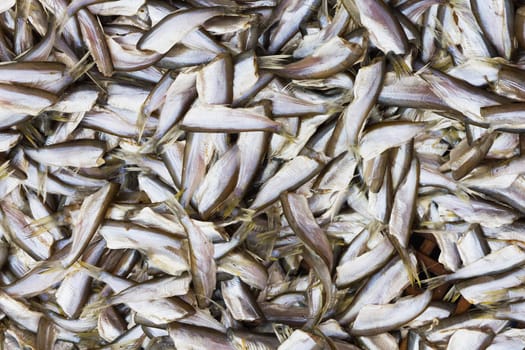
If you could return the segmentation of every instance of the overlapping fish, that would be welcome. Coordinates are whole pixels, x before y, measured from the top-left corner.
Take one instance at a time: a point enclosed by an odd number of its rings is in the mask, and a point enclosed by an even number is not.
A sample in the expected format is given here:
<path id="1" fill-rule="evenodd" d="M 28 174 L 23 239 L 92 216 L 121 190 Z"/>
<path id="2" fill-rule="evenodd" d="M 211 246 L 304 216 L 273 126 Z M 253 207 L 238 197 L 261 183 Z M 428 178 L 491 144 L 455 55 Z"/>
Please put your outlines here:
<path id="1" fill-rule="evenodd" d="M 0 343 L 2 349 L 322 350 L 525 349 L 525 187 L 525 127 L 525 1 L 514 0 L 0 0 Z"/>

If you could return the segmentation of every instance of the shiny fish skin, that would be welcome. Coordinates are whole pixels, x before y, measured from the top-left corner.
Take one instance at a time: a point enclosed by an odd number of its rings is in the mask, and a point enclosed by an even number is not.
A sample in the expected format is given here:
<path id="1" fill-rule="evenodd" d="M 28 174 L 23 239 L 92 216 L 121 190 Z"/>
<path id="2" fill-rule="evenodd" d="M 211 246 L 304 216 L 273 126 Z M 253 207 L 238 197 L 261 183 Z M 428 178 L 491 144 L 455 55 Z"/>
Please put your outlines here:
<path id="1" fill-rule="evenodd" d="M 259 210 L 267 206 L 277 199 L 282 192 L 296 188 L 303 184 L 319 172 L 321 167 L 318 161 L 309 158 L 304 156 L 300 156 L 283 165 L 279 171 L 263 185 L 254 200 L 250 205 L 250 209 Z"/>
<path id="2" fill-rule="evenodd" d="M 500 56 L 509 60 L 513 52 L 513 37 L 512 32 L 514 28 L 514 15 L 512 1 L 498 0 L 500 1 L 471 1 L 474 13 L 484 33 L 492 44 L 493 44 Z"/>
<path id="3" fill-rule="evenodd" d="M 75 221 L 75 228 L 72 233 L 72 239 L 71 248 L 68 254 L 60 263 L 65 267 L 72 265 L 82 253 L 95 233 L 102 220 L 109 205 L 109 200 L 115 195 L 118 190 L 118 185 L 113 183 L 109 183 L 96 192 L 85 198 L 79 209 L 79 216 Z"/>
<path id="4" fill-rule="evenodd" d="M 149 316 L 148 318 L 155 324 L 164 324 L 176 320 L 192 313 L 193 311 L 191 307 L 181 300 L 177 299 L 158 299 L 160 300 L 133 302 L 129 303 L 128 306 L 136 311 L 140 314 L 144 314 Z M 81 268 L 90 274 L 94 278 L 102 280 L 110 286 L 113 291 L 117 293 L 134 285 L 134 283 L 100 270 L 97 268 L 87 264 L 83 264 Z"/>
<path id="5" fill-rule="evenodd" d="M 358 11 L 357 16 L 364 27 L 368 29 L 374 44 L 386 54 L 390 52 L 397 54 L 404 54 L 408 49 L 408 40 L 405 33 L 402 28 L 400 23 L 386 3 L 382 0 L 373 1 L 369 0 L 354 0 L 354 4 Z M 350 0 L 346 0 L 342 2 L 347 8 L 351 12 L 352 5 L 347 5 Z"/>
<path id="6" fill-rule="evenodd" d="M 113 65 L 107 44 L 105 40 L 103 31 L 96 19 L 89 11 L 90 10 L 82 9 L 77 12 L 77 17 L 84 41 L 88 47 L 91 54 L 100 72 L 105 76 L 111 76 L 113 71 Z"/>
<path id="7" fill-rule="evenodd" d="M 479 259 L 449 275 L 443 276 L 433 279 L 432 285 L 434 285 L 457 279 L 463 279 L 475 277 L 479 277 L 481 275 L 494 274 L 507 271 L 524 263 L 525 255 L 520 247 L 511 245 L 491 253 Z M 489 268 L 483 269 L 483 268 L 485 264 Z"/>
<path id="8" fill-rule="evenodd" d="M 321 0 L 309 0 L 305 1 L 293 0 L 286 0 L 280 2 L 278 6 L 273 10 L 272 15 L 267 24 L 266 31 L 270 31 L 266 48 L 269 54 L 274 54 L 281 49 L 292 36 L 298 31 L 301 24 L 308 19 L 313 12 L 319 7 Z"/>
<path id="9" fill-rule="evenodd" d="M 151 264 L 169 274 L 175 275 L 179 275 L 183 272 L 188 270 L 189 265 L 183 255 L 184 249 L 181 242 L 177 239 L 164 232 L 150 229 L 146 230 L 137 225 L 116 221 L 104 221 L 98 232 L 105 238 L 108 248 L 113 249 L 137 249 L 145 252 L 149 259 Z M 148 238 L 148 244 L 138 245 L 137 237 Z"/>
<path id="10" fill-rule="evenodd" d="M 410 321 L 419 315 L 427 306 L 431 299 L 432 293 L 428 290 L 419 296 L 402 298 L 392 304 L 382 305 L 369 305 L 361 309 L 350 331 L 352 334 L 361 335 L 369 335 L 366 333 L 376 334 L 376 332 L 382 332 L 397 328 L 399 324 L 404 324 Z M 398 320 L 396 315 L 402 315 Z"/>
<path id="11" fill-rule="evenodd" d="M 225 153 L 209 170 L 195 194 L 195 199 L 198 203 L 197 208 L 202 217 L 206 219 L 218 209 L 219 204 L 229 196 L 233 190 L 238 178 L 239 162 L 239 147 L 233 146 L 230 150 Z"/>
<path id="12" fill-rule="evenodd" d="M 282 67 L 268 69 L 276 75 L 292 79 L 319 79 L 326 78 L 332 75 L 340 72 L 353 65 L 362 54 L 362 49 L 359 45 L 346 42 L 343 38 L 335 37 L 316 49 L 311 56 L 306 57 L 301 60 L 288 64 Z"/>
<path id="13" fill-rule="evenodd" d="M 327 155 L 336 156 L 340 154 L 345 148 L 357 145 L 359 135 L 372 108 L 380 92 L 383 81 L 385 67 L 385 63 L 383 59 L 378 60 L 360 70 L 355 80 L 353 92 L 354 97 L 351 103 L 346 107 L 337 123 L 336 127 L 327 147 Z"/>
<path id="14" fill-rule="evenodd" d="M 373 275 L 366 283 L 347 309 L 338 317 L 341 324 L 347 324 L 355 320 L 359 312 L 365 305 L 387 303 L 397 296 L 404 287 L 409 284 L 409 275 L 400 259 L 393 259 L 384 267 Z M 377 285 L 382 285 L 385 281 L 389 287 L 387 290 L 376 289 Z M 409 257 L 411 263 L 415 263 L 415 255 Z"/>
<path id="15" fill-rule="evenodd" d="M 420 123 L 400 122 L 382 123 L 371 127 L 363 135 L 359 143 L 359 154 L 366 160 L 372 159 L 388 149 L 399 146 L 409 141 L 420 132 L 424 129 L 425 125 Z M 388 139 L 385 135 L 389 135 Z"/>
<path id="16" fill-rule="evenodd" d="M 191 219 L 180 204 L 174 199 L 170 205 L 175 214 L 179 216 L 180 222 L 184 228 L 188 237 L 190 264 L 190 269 L 192 277 L 192 282 L 195 286 L 198 305 L 202 308 L 208 305 L 212 293 L 216 282 L 216 272 L 217 266 L 214 258 L 214 248 L 210 240 L 206 237 L 202 231 Z"/>
<path id="17" fill-rule="evenodd" d="M 211 8 L 195 9 L 181 10 L 173 13 L 165 17 L 148 32 L 144 34 L 138 42 L 136 47 L 142 50 L 152 50 L 163 54 L 167 52 L 176 44 L 180 41 L 193 29 L 201 25 L 209 19 L 220 15 L 225 14 L 225 10 L 219 7 Z M 173 33 L 177 35 L 167 35 L 168 32 Z"/>
<path id="18" fill-rule="evenodd" d="M 214 330 L 208 329 L 176 323 L 172 323 L 168 329 L 171 338 L 178 349 L 188 349 L 186 350 L 211 346 L 212 347 L 219 350 L 233 350 L 236 348 L 230 342 L 225 334 L 223 334 Z"/>
<path id="19" fill-rule="evenodd" d="M 327 238 L 317 225 L 311 213 L 308 209 L 307 199 L 299 195 L 283 194 L 281 200 L 285 215 L 295 233 L 303 243 L 307 249 L 312 251 L 318 257 L 310 260 L 317 263 L 314 268 L 317 272 L 323 284 L 324 292 L 327 296 L 326 304 L 331 302 L 332 282 L 323 280 L 327 278 L 323 273 L 329 272 L 333 266 L 333 256 L 331 250 L 330 244 Z M 317 266 L 319 260 L 323 261 L 327 269 L 323 269 Z"/>
<path id="20" fill-rule="evenodd" d="M 364 277 L 374 271 L 380 268 L 387 262 L 394 250 L 394 248 L 387 238 L 383 238 L 383 240 L 375 247 L 368 252 L 361 255 L 351 260 L 347 261 L 343 264 L 337 267 L 337 277 L 335 282 L 339 287 L 348 285 Z"/>
<path id="21" fill-rule="evenodd" d="M 27 149 L 23 152 L 28 156 L 39 163 L 51 166 L 92 167 L 97 167 L 105 163 L 101 156 L 105 150 L 105 143 L 85 140 L 79 140 L 69 143 L 57 144 L 38 149 Z M 79 151 L 83 153 L 84 157 L 78 158 Z"/>
<path id="22" fill-rule="evenodd" d="M 247 287 L 239 278 L 234 278 L 227 281 L 221 282 L 221 292 L 223 293 L 225 302 L 228 309 L 232 314 L 233 318 L 239 321 L 256 322 L 260 321 L 262 317 L 262 314 Z"/>
<path id="23" fill-rule="evenodd" d="M 207 104 L 214 105 L 218 104 L 223 105 L 231 104 L 233 96 L 233 65 L 231 55 L 222 53 L 215 57 L 212 61 L 205 65 L 197 74 L 196 84 L 197 92 L 200 100 Z"/>
<path id="24" fill-rule="evenodd" d="M 46 108 L 54 104 L 57 100 L 56 96 L 45 91 L 18 86 L 5 84 L 0 84 L 0 91 L 3 95 L 0 99 L 0 106 L 2 106 L 8 114 L 13 115 L 20 114 L 26 114 L 32 116 L 36 116 Z"/>
<path id="25" fill-rule="evenodd" d="M 195 106 L 188 111 L 184 117 L 180 125 L 183 130 L 199 132 L 223 132 L 228 131 L 237 132 L 260 131 L 279 132 L 283 129 L 281 124 L 270 119 L 263 115 L 255 113 L 249 110 L 239 108 L 231 109 L 227 107 L 218 105 L 204 105 L 200 106 Z"/>

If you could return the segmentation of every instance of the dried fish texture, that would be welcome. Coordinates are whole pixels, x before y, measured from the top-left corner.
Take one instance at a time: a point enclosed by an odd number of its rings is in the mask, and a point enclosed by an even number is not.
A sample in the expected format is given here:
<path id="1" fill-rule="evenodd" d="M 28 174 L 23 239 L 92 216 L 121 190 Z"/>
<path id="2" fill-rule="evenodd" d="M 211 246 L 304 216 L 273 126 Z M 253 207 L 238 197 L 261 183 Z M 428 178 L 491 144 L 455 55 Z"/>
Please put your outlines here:
<path id="1" fill-rule="evenodd" d="M 525 1 L 509 0 L 1 0 L 0 5 L 0 349 L 212 349 L 351 349 L 525 349 L 525 30 Z"/>

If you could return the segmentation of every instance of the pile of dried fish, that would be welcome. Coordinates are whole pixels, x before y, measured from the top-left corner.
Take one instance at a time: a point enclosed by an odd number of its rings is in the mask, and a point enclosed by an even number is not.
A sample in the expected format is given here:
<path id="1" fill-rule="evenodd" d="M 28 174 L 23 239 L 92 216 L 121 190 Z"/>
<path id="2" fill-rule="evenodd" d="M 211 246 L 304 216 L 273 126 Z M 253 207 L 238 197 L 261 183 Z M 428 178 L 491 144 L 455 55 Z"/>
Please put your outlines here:
<path id="1" fill-rule="evenodd" d="M 525 347 L 525 154 L 525 117 L 525 7 L 522 1 L 502 0 L 42 0 L 1 0 L 0 5 L 0 291 L 0 343 L 7 349 L 338 349 L 521 349 Z"/>

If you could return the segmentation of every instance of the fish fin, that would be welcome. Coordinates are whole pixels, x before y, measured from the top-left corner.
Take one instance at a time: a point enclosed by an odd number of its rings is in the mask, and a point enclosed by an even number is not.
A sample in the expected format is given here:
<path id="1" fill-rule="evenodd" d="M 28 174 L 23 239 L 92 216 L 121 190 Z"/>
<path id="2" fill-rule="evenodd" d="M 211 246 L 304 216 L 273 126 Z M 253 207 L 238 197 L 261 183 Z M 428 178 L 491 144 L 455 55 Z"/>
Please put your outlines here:
<path id="1" fill-rule="evenodd" d="M 403 59 L 402 57 L 392 53 L 388 53 L 387 57 L 390 61 L 392 65 L 397 78 L 399 78 L 403 76 L 407 76 L 411 74 L 412 70 Z"/>
<path id="2" fill-rule="evenodd" d="M 95 62 L 86 63 L 87 59 L 90 57 L 90 53 L 88 51 L 75 65 L 68 70 L 68 73 L 71 78 L 75 81 L 77 80 L 85 74 L 87 74 L 90 69 L 95 65 Z M 88 74 L 99 88 L 106 93 L 108 92 L 95 80 Z"/>
<path id="3" fill-rule="evenodd" d="M 86 345 L 85 346 L 88 348 L 93 348 L 91 349 L 97 348 L 97 344 L 98 345 L 100 340 L 100 336 L 98 331 L 96 327 L 95 329 L 94 329 L 90 331 L 79 332 L 75 332 L 75 333 L 78 337 L 79 338 L 81 343 Z"/>
<path id="4" fill-rule="evenodd" d="M 443 298 L 444 301 L 449 301 L 447 302 L 455 303 L 461 296 L 460 292 L 459 292 L 455 286 L 453 286 L 453 287 L 449 289 Z"/>
<path id="5" fill-rule="evenodd" d="M 70 118 L 59 113 L 49 113 L 48 115 L 49 119 L 58 122 L 62 122 L 64 123 L 71 122 L 71 118 Z"/>
<path id="6" fill-rule="evenodd" d="M 37 129 L 29 122 L 24 122 L 24 123 L 17 125 L 17 129 L 21 132 L 23 136 L 33 147 L 38 148 L 38 144 L 40 144 L 44 142 L 44 138 L 43 137 Z"/>
<path id="7" fill-rule="evenodd" d="M 502 289 L 504 290 L 495 290 L 489 291 L 482 293 L 486 296 L 487 300 L 483 302 L 483 305 L 497 304 L 503 301 L 509 301 L 508 294 L 508 290 L 506 289 Z"/>
<path id="8" fill-rule="evenodd" d="M 142 154 L 154 153 L 157 148 L 158 144 L 156 139 L 149 139 L 149 140 L 141 145 L 139 150 L 137 151 Z"/>
<path id="9" fill-rule="evenodd" d="M 53 273 L 64 270 L 65 268 L 60 260 L 49 260 L 51 261 L 46 261 L 41 264 L 40 267 L 42 269 L 42 273 Z"/>
<path id="10" fill-rule="evenodd" d="M 107 91 L 106 88 L 104 88 L 97 78 L 96 78 L 91 74 L 87 71 L 83 74 L 86 74 L 87 76 L 100 90 L 101 91 L 106 95 L 107 95 Z M 93 63 L 88 70 L 95 64 Z"/>
<path id="11" fill-rule="evenodd" d="M 401 253 L 401 258 L 406 269 L 408 273 L 410 282 L 412 286 L 418 285 L 416 286 L 420 287 L 423 286 L 419 277 L 417 267 L 414 266 L 410 260 L 410 258 L 406 252 L 406 250 L 402 255 Z"/>
<path id="12" fill-rule="evenodd" d="M 57 221 L 55 220 L 55 216 L 53 215 L 49 215 L 47 216 L 33 220 L 32 222 L 27 225 L 28 226 L 36 232 L 33 234 L 29 236 L 37 236 L 51 228 L 54 228 L 59 226 Z"/>
<path id="13" fill-rule="evenodd" d="M 105 308 L 109 306 L 111 306 L 106 297 L 100 296 L 98 299 L 92 302 L 87 304 L 84 306 L 80 317 L 83 318 L 88 318 L 97 317 L 100 312 L 101 311 Z"/>
<path id="14" fill-rule="evenodd" d="M 281 129 L 278 133 L 278 135 L 284 137 L 288 143 L 292 144 L 296 142 L 297 139 L 296 136 L 285 130 L 283 129 L 285 128 L 281 128 Z"/>
<path id="15" fill-rule="evenodd" d="M 42 171 L 40 167 L 37 168 L 38 186 L 37 191 L 37 195 L 41 197 L 45 200 L 47 196 L 46 184 L 48 176 L 48 171 L 46 166 Z"/>
<path id="16" fill-rule="evenodd" d="M 100 268 L 85 262 L 81 260 L 77 260 L 72 266 L 74 270 L 75 269 L 81 271 L 85 271 L 88 275 L 95 279 L 99 279 L 103 271 L 104 270 Z"/>
<path id="17" fill-rule="evenodd" d="M 378 233 L 382 231 L 388 227 L 389 226 L 380 221 L 375 219 L 372 219 L 365 227 L 371 234 Z"/>
<path id="18" fill-rule="evenodd" d="M 238 221 L 246 223 L 253 223 L 253 218 L 259 213 L 255 210 L 246 208 L 241 208 L 241 210 L 242 214 L 238 217 L 237 218 Z"/>
<path id="19" fill-rule="evenodd" d="M 25 226 L 29 226 L 32 232 L 24 237 L 30 238 L 34 238 L 39 236 L 48 231 L 47 227 L 43 226 L 37 227 L 38 228 L 31 227 L 31 224 L 29 224 Z"/>
<path id="20" fill-rule="evenodd" d="M 432 290 L 448 282 L 447 275 L 441 275 L 439 276 L 433 277 L 423 280 L 422 282 L 427 285 L 428 289 Z"/>
<path id="21" fill-rule="evenodd" d="M 459 198 L 459 199 L 463 201 L 468 202 L 470 198 L 469 196 L 469 192 L 462 189 L 459 189 L 453 193 Z"/>
<path id="22" fill-rule="evenodd" d="M 6 161 L 0 165 L 0 180 L 4 179 L 10 176 L 14 173 L 15 170 L 10 168 L 10 161 L 8 160 Z"/>
<path id="23" fill-rule="evenodd" d="M 291 81 L 285 85 L 282 89 L 282 93 L 283 92 L 286 94 L 293 94 L 296 89 L 294 85 L 293 86 L 293 81 Z"/>
<path id="24" fill-rule="evenodd" d="M 195 298 L 196 297 L 199 297 L 207 301 L 215 306 L 220 310 L 225 313 L 227 312 L 227 309 L 216 301 L 209 297 L 205 295 L 197 294 L 199 293 L 194 293 Z"/>
<path id="25" fill-rule="evenodd" d="M 222 209 L 223 216 L 225 217 L 229 217 L 240 202 L 241 198 L 238 193 L 234 190 L 224 201 L 221 205 Z"/>
<path id="26" fill-rule="evenodd" d="M 284 342 L 286 339 L 290 337 L 293 331 L 293 328 L 285 324 L 282 324 L 272 323 L 272 328 L 276 336 L 280 343 Z"/>
<path id="27" fill-rule="evenodd" d="M 454 193 L 458 196 L 458 198 L 468 201 L 469 198 L 474 196 L 482 198 L 487 199 L 487 196 L 484 194 L 475 190 L 471 189 L 464 185 L 460 183 L 458 183 L 458 189 L 459 190 Z"/>
<path id="28" fill-rule="evenodd" d="M 423 272 L 423 274 L 426 278 L 426 279 L 430 278 L 430 275 L 424 263 L 421 263 L 421 268 Z"/>
<path id="29" fill-rule="evenodd" d="M 174 126 L 164 135 L 158 140 L 157 139 L 156 144 L 157 146 L 165 143 L 169 143 L 175 141 L 184 133 L 178 126 Z"/>
<path id="30" fill-rule="evenodd" d="M 176 194 L 174 199 L 178 202 L 180 202 L 181 199 L 183 195 L 185 190 L 183 189 L 182 189 Z"/>
<path id="31" fill-rule="evenodd" d="M 325 114 L 331 115 L 339 113 L 341 113 L 344 109 L 346 107 L 339 103 L 333 103 L 335 104 L 330 104 L 326 113 Z M 353 97 L 353 92 L 352 95 Z"/>

